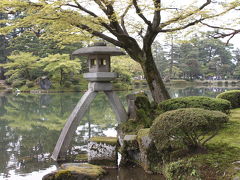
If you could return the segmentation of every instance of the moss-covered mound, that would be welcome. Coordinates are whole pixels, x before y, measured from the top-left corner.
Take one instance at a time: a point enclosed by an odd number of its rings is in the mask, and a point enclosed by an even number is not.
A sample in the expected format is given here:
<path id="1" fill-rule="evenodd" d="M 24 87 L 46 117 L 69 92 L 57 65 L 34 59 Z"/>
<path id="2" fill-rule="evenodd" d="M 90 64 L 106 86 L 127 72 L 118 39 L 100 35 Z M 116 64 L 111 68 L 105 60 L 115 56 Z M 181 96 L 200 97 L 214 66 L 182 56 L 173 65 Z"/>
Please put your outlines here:
<path id="1" fill-rule="evenodd" d="M 232 108 L 239 108 L 240 106 L 240 90 L 231 90 L 229 91 L 228 91 L 221 93 L 217 96 L 217 98 L 227 100 L 231 103 Z"/>
<path id="2" fill-rule="evenodd" d="M 61 165 L 61 169 L 60 169 L 57 171 L 50 173 L 46 175 L 41 179 L 45 180 L 84 180 L 88 180 L 101 179 L 101 178 L 106 172 L 102 167 L 90 164 L 70 163 L 65 164 Z"/>
<path id="3" fill-rule="evenodd" d="M 158 150 L 166 154 L 166 158 L 170 158 L 169 155 L 172 155 L 174 151 L 178 151 L 184 149 L 192 151 L 200 148 L 204 146 L 206 142 L 213 138 L 228 120 L 228 116 L 222 112 L 216 111 L 211 111 L 198 108 L 183 108 L 185 109 L 180 109 L 166 112 L 162 114 L 155 119 L 153 124 L 150 129 L 150 136 L 155 143 Z"/>
<path id="4" fill-rule="evenodd" d="M 228 114 L 231 107 L 231 105 L 229 101 L 223 99 L 219 99 L 201 96 L 190 96 L 188 97 L 183 97 L 171 99 L 161 102 L 158 106 L 158 110 L 159 114 L 163 113 L 164 112 L 178 109 L 183 108 L 200 108 L 209 110 L 213 110 L 220 111 Z"/>
<path id="5" fill-rule="evenodd" d="M 134 95 L 136 96 L 135 100 L 135 107 L 136 115 L 135 119 L 130 119 L 120 125 L 120 129 L 125 133 L 130 134 L 136 134 L 139 129 L 145 128 L 149 128 L 152 124 L 152 123 L 155 118 L 155 109 L 157 108 L 153 107 L 156 105 L 151 104 L 146 94 L 144 93 L 139 93 Z"/>

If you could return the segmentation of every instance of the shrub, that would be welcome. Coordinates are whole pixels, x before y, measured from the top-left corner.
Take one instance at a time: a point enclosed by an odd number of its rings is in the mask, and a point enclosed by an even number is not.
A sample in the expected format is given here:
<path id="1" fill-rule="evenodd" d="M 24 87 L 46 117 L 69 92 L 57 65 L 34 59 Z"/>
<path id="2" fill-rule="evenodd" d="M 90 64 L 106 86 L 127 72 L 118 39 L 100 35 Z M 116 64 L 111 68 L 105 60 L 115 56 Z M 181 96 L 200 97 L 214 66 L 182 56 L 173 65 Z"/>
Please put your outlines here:
<path id="1" fill-rule="evenodd" d="M 193 179 L 201 179 L 199 173 L 200 175 L 200 173 L 194 165 L 193 161 L 191 158 L 186 160 L 184 159 L 182 159 L 177 161 L 171 162 L 165 165 L 163 171 L 163 173 L 167 180 L 176 180 Z"/>
<path id="2" fill-rule="evenodd" d="M 217 96 L 217 98 L 227 100 L 231 103 L 232 108 L 236 108 L 240 107 L 240 90 L 231 90 L 229 91 L 228 91 L 221 93 Z"/>
<path id="3" fill-rule="evenodd" d="M 64 87 L 69 88 L 72 84 L 72 82 L 70 81 L 65 81 L 64 83 Z"/>
<path id="4" fill-rule="evenodd" d="M 161 102 L 158 106 L 158 113 L 160 114 L 167 111 L 174 110 L 182 108 L 200 108 L 204 109 L 211 110 L 221 111 L 225 113 L 229 113 L 231 106 L 230 102 L 222 99 L 219 99 L 201 96 L 190 96 L 188 97 L 183 97 L 171 99 Z"/>
<path id="5" fill-rule="evenodd" d="M 18 80 L 13 81 L 12 86 L 13 88 L 14 86 L 14 88 L 23 86 L 25 83 L 25 81 L 23 80 L 18 79 Z"/>
<path id="6" fill-rule="evenodd" d="M 167 154 L 172 151 L 179 151 L 179 149 L 195 150 L 201 147 L 204 147 L 205 143 L 212 139 L 228 120 L 228 116 L 222 112 L 216 111 L 211 111 L 198 108 L 183 108 L 185 109 L 180 109 L 166 112 L 162 114 L 155 119 L 153 124 L 150 129 L 150 137 L 153 139 L 158 150 L 162 152 Z"/>
<path id="7" fill-rule="evenodd" d="M 26 86 L 29 88 L 34 87 L 34 82 L 30 81 L 26 81 Z"/>
<path id="8" fill-rule="evenodd" d="M 74 91 L 78 91 L 77 92 L 81 91 L 81 86 L 79 85 L 75 85 L 74 87 Z"/>

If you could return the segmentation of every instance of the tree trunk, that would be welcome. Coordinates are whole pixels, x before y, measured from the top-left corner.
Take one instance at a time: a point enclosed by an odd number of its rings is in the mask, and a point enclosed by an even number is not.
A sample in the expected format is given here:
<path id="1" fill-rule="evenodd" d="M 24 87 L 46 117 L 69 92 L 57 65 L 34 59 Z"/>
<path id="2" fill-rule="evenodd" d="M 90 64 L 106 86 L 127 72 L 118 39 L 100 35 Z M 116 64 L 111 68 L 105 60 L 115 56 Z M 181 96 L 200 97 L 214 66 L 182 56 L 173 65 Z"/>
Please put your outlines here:
<path id="1" fill-rule="evenodd" d="M 157 68 L 151 53 L 145 53 L 145 57 L 142 62 L 140 62 L 141 65 L 146 79 L 148 83 L 152 96 L 155 102 L 160 103 L 160 102 L 171 98 L 167 90 L 166 89 L 160 74 Z"/>
<path id="2" fill-rule="evenodd" d="M 173 78 L 172 77 L 173 71 L 173 45 L 174 47 L 173 40 L 173 36 L 171 36 L 171 51 L 170 58 L 169 71 L 169 79 Z"/>
<path id="3" fill-rule="evenodd" d="M 157 103 L 161 103 L 160 102 L 171 98 L 167 90 L 166 89 L 160 74 L 154 61 L 151 49 L 151 45 L 149 45 L 148 48 L 145 49 L 145 51 L 140 49 L 141 48 L 132 48 L 135 46 L 129 46 L 126 48 L 125 49 L 130 57 L 141 65 L 144 75 L 146 79 L 151 93 L 154 101 Z"/>

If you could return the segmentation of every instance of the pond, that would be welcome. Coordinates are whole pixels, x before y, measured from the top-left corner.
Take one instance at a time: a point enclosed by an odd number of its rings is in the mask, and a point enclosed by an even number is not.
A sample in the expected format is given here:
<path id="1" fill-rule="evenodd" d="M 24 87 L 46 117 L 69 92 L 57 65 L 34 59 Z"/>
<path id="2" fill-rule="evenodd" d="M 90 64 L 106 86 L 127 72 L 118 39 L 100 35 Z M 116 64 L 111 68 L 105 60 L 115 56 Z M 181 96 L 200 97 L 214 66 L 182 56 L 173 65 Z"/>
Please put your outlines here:
<path id="1" fill-rule="evenodd" d="M 40 180 L 42 176 L 56 169 L 58 165 L 49 158 L 67 118 L 82 95 L 82 93 L 43 94 L 21 94 L 0 94 L 0 179 L 19 180 Z M 104 94 L 99 94 L 94 101 L 78 128 L 72 144 L 73 152 L 86 151 L 87 140 L 93 136 L 116 136 L 115 128 L 116 124 L 115 117 L 108 102 Z M 172 97 L 177 97 L 199 95 L 214 97 L 221 92 L 225 91 L 228 88 L 222 87 L 189 87 L 183 88 L 169 87 L 169 91 Z M 106 179 L 131 180 L 139 180 L 139 176 L 143 180 L 156 180 L 163 179 L 158 176 L 146 175 L 142 169 L 122 169 L 118 170 L 112 170 Z M 130 92 L 117 92 L 125 107 L 127 106 L 125 96 Z"/>

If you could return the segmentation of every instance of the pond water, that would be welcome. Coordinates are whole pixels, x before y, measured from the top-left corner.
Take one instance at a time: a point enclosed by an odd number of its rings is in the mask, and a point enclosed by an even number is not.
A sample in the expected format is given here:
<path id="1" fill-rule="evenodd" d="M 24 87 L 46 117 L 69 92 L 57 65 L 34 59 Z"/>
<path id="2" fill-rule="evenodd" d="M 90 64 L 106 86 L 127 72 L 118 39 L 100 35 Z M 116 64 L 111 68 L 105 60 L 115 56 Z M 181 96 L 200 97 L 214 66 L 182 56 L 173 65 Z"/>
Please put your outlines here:
<path id="1" fill-rule="evenodd" d="M 55 144 L 67 118 L 82 95 L 82 93 L 43 94 L 22 94 L 0 94 L 0 179 L 17 180 L 40 180 L 42 176 L 56 169 L 58 165 L 49 159 Z M 92 136 L 116 136 L 115 128 L 116 124 L 115 117 L 108 102 L 104 94 L 99 94 L 94 101 L 78 128 L 72 144 L 73 151 L 86 151 L 87 140 Z M 222 87 L 189 87 L 183 88 L 169 87 L 169 91 L 172 97 L 177 97 L 199 95 L 214 97 L 221 92 L 225 91 L 228 88 Z M 106 180 L 139 180 L 139 176 L 143 180 L 159 180 L 163 177 L 146 175 L 142 169 L 121 169 L 119 170 L 112 170 Z M 127 106 L 125 96 L 130 92 L 117 92 L 125 107 Z"/>

